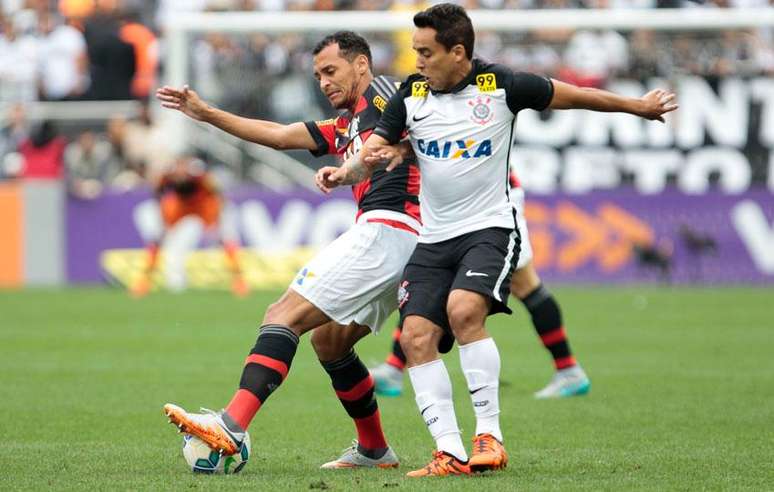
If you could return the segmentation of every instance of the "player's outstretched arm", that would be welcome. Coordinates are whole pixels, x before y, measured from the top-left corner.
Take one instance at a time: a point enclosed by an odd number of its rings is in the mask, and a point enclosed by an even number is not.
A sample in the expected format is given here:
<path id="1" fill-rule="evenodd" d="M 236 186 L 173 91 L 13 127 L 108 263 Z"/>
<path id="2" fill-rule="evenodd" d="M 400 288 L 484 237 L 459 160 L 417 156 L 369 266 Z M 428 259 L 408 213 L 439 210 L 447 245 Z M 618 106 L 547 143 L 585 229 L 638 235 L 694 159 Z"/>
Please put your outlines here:
<path id="1" fill-rule="evenodd" d="M 245 118 L 213 107 L 200 98 L 196 92 L 186 85 L 180 89 L 168 86 L 157 89 L 156 96 L 161 102 L 163 107 L 176 110 L 196 120 L 208 123 L 238 138 L 280 150 L 291 149 L 300 149 L 313 150 L 318 147 L 312 136 L 307 129 L 304 123 L 299 122 L 285 125 L 269 121 Z"/>
<path id="2" fill-rule="evenodd" d="M 552 79 L 554 90 L 553 98 L 548 107 L 552 109 L 584 109 L 603 112 L 626 112 L 650 120 L 664 121 L 663 115 L 679 108 L 674 101 L 676 97 L 674 93 L 660 89 L 656 89 L 639 98 L 624 97 L 607 91 L 591 88 L 582 88 Z"/>

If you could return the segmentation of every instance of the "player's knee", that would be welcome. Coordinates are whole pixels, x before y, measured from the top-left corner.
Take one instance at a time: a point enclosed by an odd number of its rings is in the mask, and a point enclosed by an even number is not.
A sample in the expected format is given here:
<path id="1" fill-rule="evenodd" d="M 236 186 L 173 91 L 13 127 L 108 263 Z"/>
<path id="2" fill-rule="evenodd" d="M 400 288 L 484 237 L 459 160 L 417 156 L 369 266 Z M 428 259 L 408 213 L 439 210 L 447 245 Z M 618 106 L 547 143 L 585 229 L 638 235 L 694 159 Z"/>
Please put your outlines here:
<path id="1" fill-rule="evenodd" d="M 343 337 L 339 336 L 336 330 L 332 330 L 323 328 L 318 328 L 313 331 L 311 338 L 311 343 L 319 360 L 325 362 L 333 361 L 342 357 L 348 353 L 351 347 Z"/>
<path id="2" fill-rule="evenodd" d="M 483 327 L 483 323 L 487 313 L 481 309 L 483 307 L 475 303 L 462 301 L 450 304 L 447 309 L 447 314 L 450 326 L 455 337 L 460 344 L 465 344 L 467 339 L 473 337 L 475 338 L 477 334 Z"/>
<path id="3" fill-rule="evenodd" d="M 416 327 L 406 323 L 404 326 L 400 336 L 400 344 L 409 361 L 413 361 L 416 363 L 421 363 L 429 357 L 432 361 L 437 353 L 437 347 L 439 335 L 430 330 L 423 327 Z"/>

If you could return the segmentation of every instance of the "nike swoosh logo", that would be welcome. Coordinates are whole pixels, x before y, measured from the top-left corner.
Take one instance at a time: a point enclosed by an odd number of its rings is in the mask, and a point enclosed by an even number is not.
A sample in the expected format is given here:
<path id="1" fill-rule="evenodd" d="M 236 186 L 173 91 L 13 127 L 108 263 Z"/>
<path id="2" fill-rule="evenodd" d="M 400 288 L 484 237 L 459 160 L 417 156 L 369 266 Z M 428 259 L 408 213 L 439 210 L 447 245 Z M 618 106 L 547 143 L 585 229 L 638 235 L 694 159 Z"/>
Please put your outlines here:
<path id="1" fill-rule="evenodd" d="M 242 441 L 235 436 L 226 426 L 219 423 L 218 425 L 220 426 L 222 430 L 224 430 L 227 435 L 236 443 L 237 447 L 241 447 L 242 443 Z"/>
<path id="2" fill-rule="evenodd" d="M 434 405 L 430 405 L 421 410 L 421 412 L 420 412 L 423 417 L 425 412 L 426 411 L 432 407 Z"/>
<path id="3" fill-rule="evenodd" d="M 487 386 L 483 386 L 473 390 L 469 390 L 469 392 L 471 395 L 476 393 L 485 388 Z"/>
<path id="4" fill-rule="evenodd" d="M 416 115 L 412 117 L 414 122 L 418 122 L 423 120 L 431 116 L 433 114 L 431 113 L 432 114 L 427 114 L 427 115 L 421 118 L 417 118 Z"/>
<path id="5" fill-rule="evenodd" d="M 469 277 L 480 276 L 484 277 L 488 277 L 488 274 L 484 273 L 474 272 L 470 270 L 469 269 L 466 273 L 466 276 Z"/>

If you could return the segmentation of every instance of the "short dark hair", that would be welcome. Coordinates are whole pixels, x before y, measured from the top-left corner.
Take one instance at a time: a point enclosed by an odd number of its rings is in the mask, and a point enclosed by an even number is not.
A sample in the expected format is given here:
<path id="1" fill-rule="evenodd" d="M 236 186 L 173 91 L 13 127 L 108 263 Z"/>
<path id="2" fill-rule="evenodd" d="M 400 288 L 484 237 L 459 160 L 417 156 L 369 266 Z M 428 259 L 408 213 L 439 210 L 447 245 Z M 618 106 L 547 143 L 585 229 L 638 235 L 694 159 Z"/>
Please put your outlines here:
<path id="1" fill-rule="evenodd" d="M 475 39 L 472 23 L 464 8 L 450 3 L 440 3 L 416 14 L 413 19 L 414 25 L 418 28 L 433 28 L 436 32 L 435 40 L 450 51 L 453 46 L 460 44 L 465 48 L 467 59 L 472 59 Z"/>
<path id="2" fill-rule="evenodd" d="M 350 31 L 339 31 L 327 36 L 317 43 L 313 50 L 313 55 L 317 55 L 326 47 L 333 44 L 338 44 L 339 49 L 342 56 L 351 62 L 359 55 L 365 55 L 369 64 L 369 68 L 372 68 L 372 57 L 370 47 L 366 39 L 354 32 Z"/>

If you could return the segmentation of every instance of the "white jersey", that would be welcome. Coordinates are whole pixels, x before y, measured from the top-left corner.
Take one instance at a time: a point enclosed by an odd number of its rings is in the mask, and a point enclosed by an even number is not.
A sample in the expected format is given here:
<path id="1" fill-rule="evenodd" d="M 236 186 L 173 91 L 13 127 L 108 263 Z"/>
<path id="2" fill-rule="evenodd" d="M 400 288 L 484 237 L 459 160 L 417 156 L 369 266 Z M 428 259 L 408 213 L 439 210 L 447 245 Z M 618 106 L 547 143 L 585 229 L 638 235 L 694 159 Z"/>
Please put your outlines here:
<path id="1" fill-rule="evenodd" d="M 473 59 L 473 70 L 457 86 L 446 92 L 431 91 L 421 76 L 411 75 L 389 102 L 375 131 L 392 143 L 398 142 L 406 129 L 417 158 L 421 176 L 420 199 L 423 227 L 419 242 L 436 243 L 478 230 L 495 227 L 513 229 L 515 225 L 513 207 L 508 198 L 509 157 L 517 112 L 525 108 L 546 109 L 553 95 L 553 86 L 549 79 L 526 73 L 515 73 L 506 67 Z"/>

